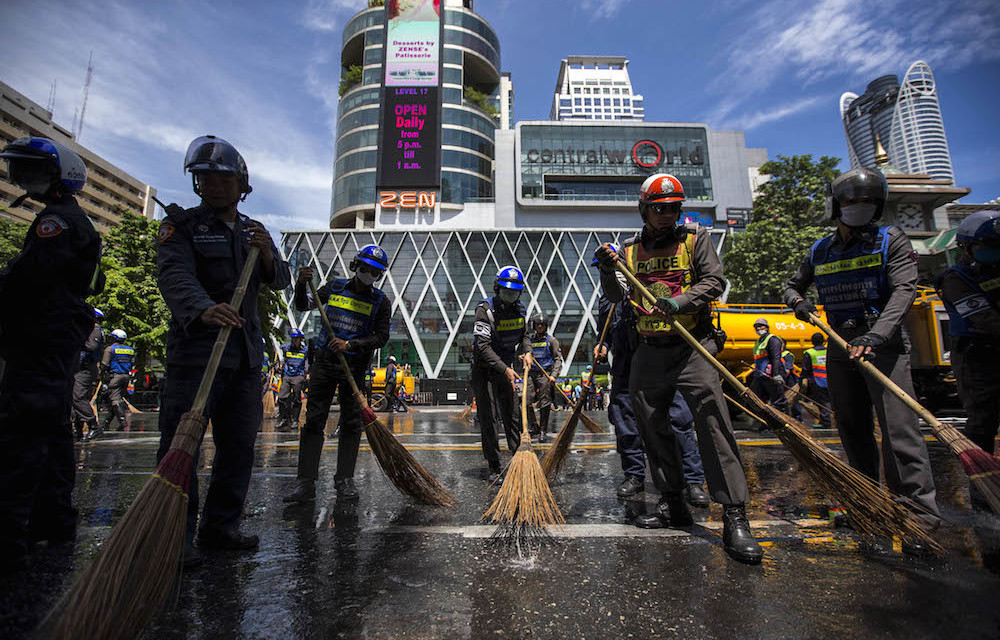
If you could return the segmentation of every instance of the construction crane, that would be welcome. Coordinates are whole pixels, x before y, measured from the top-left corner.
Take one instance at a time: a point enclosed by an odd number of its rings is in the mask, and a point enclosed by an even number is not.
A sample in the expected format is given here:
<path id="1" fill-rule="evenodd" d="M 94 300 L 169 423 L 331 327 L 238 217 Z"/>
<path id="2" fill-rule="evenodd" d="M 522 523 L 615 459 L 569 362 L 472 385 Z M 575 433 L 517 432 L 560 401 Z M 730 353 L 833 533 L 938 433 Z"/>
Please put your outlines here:
<path id="1" fill-rule="evenodd" d="M 46 111 L 48 111 L 51 119 L 54 112 L 55 101 L 57 82 L 54 78 L 50 86 L 50 92 L 46 106 Z"/>
<path id="2" fill-rule="evenodd" d="M 75 139 L 79 142 L 80 136 L 82 132 L 90 86 L 91 86 L 94 69 L 93 62 L 93 52 L 91 49 L 84 88 L 82 105 L 79 111 L 79 118 L 74 112 L 74 118 L 72 132 Z"/>

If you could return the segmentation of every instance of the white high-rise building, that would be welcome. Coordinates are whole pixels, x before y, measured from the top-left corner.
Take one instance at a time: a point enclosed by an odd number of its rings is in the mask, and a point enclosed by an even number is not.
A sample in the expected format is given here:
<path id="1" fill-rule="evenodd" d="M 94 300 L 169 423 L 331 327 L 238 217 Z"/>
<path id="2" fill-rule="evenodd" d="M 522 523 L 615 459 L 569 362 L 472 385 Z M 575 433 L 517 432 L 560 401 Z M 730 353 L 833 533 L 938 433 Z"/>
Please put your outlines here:
<path id="1" fill-rule="evenodd" d="M 617 56 L 571 56 L 562 60 L 550 113 L 550 120 L 644 120 L 643 96 L 634 93 L 628 71 L 628 59 Z"/>
<path id="2" fill-rule="evenodd" d="M 501 72 L 499 91 L 500 113 L 500 129 L 508 130 L 512 128 L 514 117 L 514 89 L 510 72 Z"/>
<path id="3" fill-rule="evenodd" d="M 901 85 L 896 76 L 890 75 L 881 77 L 871 82 L 862 96 L 847 91 L 840 98 L 840 112 L 844 123 L 851 168 L 876 167 L 876 153 L 879 142 L 887 151 L 889 163 L 903 173 L 927 175 L 954 183 L 954 177 L 933 74 L 926 62 L 916 61 L 910 66 Z"/>
<path id="4" fill-rule="evenodd" d="M 904 78 L 895 106 L 889 143 L 889 160 L 898 168 L 908 174 L 926 174 L 936 178 L 947 179 L 954 184 L 954 175 L 933 74 L 927 63 L 918 60 L 911 65 Z"/>

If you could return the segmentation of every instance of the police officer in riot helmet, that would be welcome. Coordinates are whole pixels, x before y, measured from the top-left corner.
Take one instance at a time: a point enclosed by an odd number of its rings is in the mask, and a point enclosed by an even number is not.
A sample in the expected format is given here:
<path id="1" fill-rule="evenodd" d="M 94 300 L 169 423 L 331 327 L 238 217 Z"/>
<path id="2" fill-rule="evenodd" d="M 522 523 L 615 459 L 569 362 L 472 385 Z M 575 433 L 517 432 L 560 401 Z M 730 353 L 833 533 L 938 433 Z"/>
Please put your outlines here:
<path id="1" fill-rule="evenodd" d="M 306 382 L 306 377 L 308 373 L 307 349 L 304 343 L 304 335 L 302 331 L 294 328 L 288 332 L 289 342 L 282 345 L 280 349 L 281 367 L 281 384 L 276 401 L 278 406 L 279 421 L 275 429 L 280 432 L 297 430 L 299 417 L 301 410 L 301 395 Z"/>
<path id="2" fill-rule="evenodd" d="M 858 367 L 854 361 L 863 356 L 913 397 L 914 393 L 909 358 L 910 343 L 903 321 L 915 298 L 917 285 L 917 257 L 908 237 L 898 227 L 878 224 L 885 211 L 889 186 L 880 171 L 865 168 L 848 171 L 834 180 L 827 193 L 827 214 L 836 224 L 835 232 L 815 242 L 788 283 L 783 299 L 799 319 L 808 322 L 817 309 L 805 294 L 814 283 L 830 325 L 848 341 L 847 352 L 832 343 L 827 354 L 827 383 L 838 430 L 851 465 L 878 483 L 883 468 L 888 489 L 909 499 L 932 527 L 941 522 L 926 445 L 915 415 L 903 402 Z M 873 407 L 879 419 L 882 435 L 880 465 L 879 446 L 874 437 Z M 903 544 L 904 553 L 918 555 L 926 552 L 919 544 Z"/>
<path id="3" fill-rule="evenodd" d="M 165 456 L 182 415 L 191 408 L 221 326 L 232 327 L 204 413 L 212 421 L 215 452 L 210 486 L 199 521 L 198 474 L 192 475 L 189 497 L 188 526 L 184 556 L 185 564 L 195 564 L 201 558 L 193 543 L 198 523 L 198 545 L 203 549 L 255 549 L 259 538 L 239 531 L 252 469 L 256 435 L 262 416 L 260 373 L 264 345 L 257 302 L 262 286 L 281 291 L 291 283 L 290 271 L 263 225 L 241 213 L 237 207 L 251 191 L 246 163 L 234 146 L 222 139 L 208 134 L 191 142 L 184 160 L 184 172 L 191 172 L 193 190 L 203 201 L 191 210 L 171 204 L 158 232 L 158 285 L 171 314 L 166 351 L 166 390 L 161 395 L 159 459 Z M 249 281 L 243 303 L 238 309 L 229 304 L 251 247 L 259 249 L 259 259 Z"/>
<path id="4" fill-rule="evenodd" d="M 639 309 L 629 344 L 633 351 L 629 381 L 631 398 L 654 483 L 662 494 L 655 515 L 663 526 L 686 527 L 694 522 L 685 502 L 682 466 L 668 409 L 678 388 L 694 415 L 710 496 L 724 507 L 723 543 L 728 554 L 740 562 L 759 563 L 764 552 L 752 535 L 744 507 L 749 493 L 718 373 L 675 332 L 668 318 L 684 326 L 711 353 L 718 351 L 711 334 L 710 303 L 723 292 L 725 285 L 721 262 L 706 231 L 696 225 L 679 224 L 684 194 L 683 184 L 672 174 L 653 174 L 641 185 L 638 206 L 644 225 L 640 233 L 623 243 L 618 252 L 607 242 L 596 251 L 604 294 L 612 303 L 632 304 Z M 614 267 L 621 259 L 658 299 L 653 308 Z"/>
<path id="5" fill-rule="evenodd" d="M 1000 357 L 1000 210 L 983 210 L 972 214 L 961 221 L 955 239 L 964 252 L 964 259 L 941 274 L 936 281 L 936 288 L 950 316 L 949 332 L 952 337 L 951 362 L 958 385 L 959 396 L 968 417 L 965 431 L 968 437 L 987 453 L 994 454 L 996 437 L 1000 423 L 1000 377 L 995 370 Z M 985 510 L 989 508 L 986 500 L 975 487 L 970 485 L 973 508 Z"/>
<path id="6" fill-rule="evenodd" d="M 334 393 L 338 394 L 341 412 L 338 433 L 338 452 L 334 484 L 338 499 L 355 500 L 360 497 L 354 478 L 363 425 L 360 406 L 353 394 L 346 376 L 351 375 L 359 389 L 364 388 L 374 352 L 385 345 L 389 339 L 391 300 L 374 284 L 389 267 L 388 255 L 381 247 L 371 244 L 361 247 L 348 266 L 355 273 L 350 279 L 336 279 L 318 288 L 319 300 L 315 300 L 308 286 L 315 273 L 310 266 L 300 269 L 295 288 L 295 306 L 300 312 L 319 307 L 326 315 L 335 335 L 329 335 L 324 323 L 315 342 L 315 355 L 311 366 L 305 423 L 300 432 L 297 484 L 294 490 L 282 500 L 287 503 L 306 503 L 314 500 L 326 424 Z M 344 356 L 350 371 L 345 373 L 339 354 Z"/>
<path id="7" fill-rule="evenodd" d="M 529 380 L 531 387 L 528 401 L 535 404 L 539 414 L 535 424 L 535 412 L 529 412 L 530 428 L 532 435 L 538 435 L 541 442 L 545 441 L 548 431 L 548 426 L 553 400 L 553 394 L 557 376 L 563 365 L 563 360 L 559 340 L 548 332 L 549 321 L 545 314 L 539 311 L 532 316 L 530 323 L 530 336 L 533 359 L 538 366 L 534 366 L 529 371 Z"/>
<path id="8" fill-rule="evenodd" d="M 29 540 L 55 543 L 70 541 L 75 533 L 76 513 L 71 500 L 75 474 L 72 428 L 70 422 L 74 375 L 80 367 L 80 352 L 94 327 L 94 310 L 84 299 L 103 290 L 104 278 L 99 268 L 102 241 L 73 195 L 83 189 L 88 173 L 80 156 L 66 146 L 44 137 L 23 137 L 8 144 L 0 154 L 7 163 L 9 179 L 26 192 L 8 206 L 14 210 L 29 198 L 44 205 L 27 230 L 23 250 L 0 271 L 0 294 L 7 303 L 0 306 L 0 484 L 5 488 L 0 498 L 0 570 L 20 568 L 26 564 Z M 25 339 L 35 335 L 44 335 L 44 340 Z"/>

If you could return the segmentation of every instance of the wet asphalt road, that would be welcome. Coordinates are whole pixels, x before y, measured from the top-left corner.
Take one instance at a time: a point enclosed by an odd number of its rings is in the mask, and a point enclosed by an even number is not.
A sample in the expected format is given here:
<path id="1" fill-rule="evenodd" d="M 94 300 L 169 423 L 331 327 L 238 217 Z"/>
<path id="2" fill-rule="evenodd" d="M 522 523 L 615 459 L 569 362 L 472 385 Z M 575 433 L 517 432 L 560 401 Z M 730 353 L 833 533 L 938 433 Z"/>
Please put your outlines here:
<path id="1" fill-rule="evenodd" d="M 146 638 L 988 638 L 1000 636 L 1000 520 L 969 511 L 967 481 L 956 459 L 936 442 L 929 442 L 940 504 L 948 522 L 937 534 L 949 555 L 933 561 L 905 559 L 887 543 L 881 550 L 861 550 L 852 532 L 831 528 L 827 505 L 776 440 L 745 431 L 737 432 L 753 499 L 748 508 L 754 530 L 767 549 L 763 565 L 751 568 L 730 560 L 721 549 L 721 509 L 693 510 L 698 524 L 690 530 L 644 531 L 626 524 L 630 514 L 657 501 L 650 484 L 643 501 L 622 502 L 613 495 L 622 473 L 611 435 L 577 433 L 578 445 L 552 489 L 568 522 L 553 543 L 523 556 L 488 541 L 492 529 L 477 522 L 495 493 L 487 487 L 476 427 L 450 418 L 450 410 L 425 410 L 391 420 L 400 440 L 455 493 L 460 505 L 452 510 L 415 505 L 388 485 L 363 443 L 356 479 L 362 496 L 356 503 L 337 502 L 332 486 L 337 441 L 328 439 L 315 506 L 285 508 L 280 498 L 294 487 L 298 437 L 274 431 L 269 421 L 260 436 L 243 529 L 262 537 L 257 553 L 218 553 L 182 579 L 176 604 L 157 619 Z M 72 549 L 38 549 L 30 571 L 0 580 L 0 638 L 25 637 L 79 569 L 87 565 L 154 467 L 157 431 L 106 434 L 99 442 L 78 447 L 77 504 L 81 511 L 78 538 Z M 155 413 L 136 417 L 134 427 L 150 429 Z M 210 437 L 201 460 L 211 459 Z M 606 416 L 590 414 L 604 425 Z M 829 446 L 839 449 L 828 432 Z"/>

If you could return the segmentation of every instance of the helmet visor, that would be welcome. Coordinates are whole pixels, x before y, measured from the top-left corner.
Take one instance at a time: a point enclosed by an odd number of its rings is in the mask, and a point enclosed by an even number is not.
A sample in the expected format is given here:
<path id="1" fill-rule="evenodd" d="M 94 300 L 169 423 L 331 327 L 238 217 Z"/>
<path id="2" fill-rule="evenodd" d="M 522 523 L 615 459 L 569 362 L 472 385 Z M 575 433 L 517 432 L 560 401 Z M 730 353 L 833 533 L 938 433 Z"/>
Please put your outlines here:
<path id="1" fill-rule="evenodd" d="M 233 146 L 221 139 L 210 136 L 203 136 L 193 141 L 189 146 L 185 159 L 185 169 L 193 173 L 204 172 L 221 172 L 239 175 L 242 173 L 241 168 L 240 156 Z"/>

